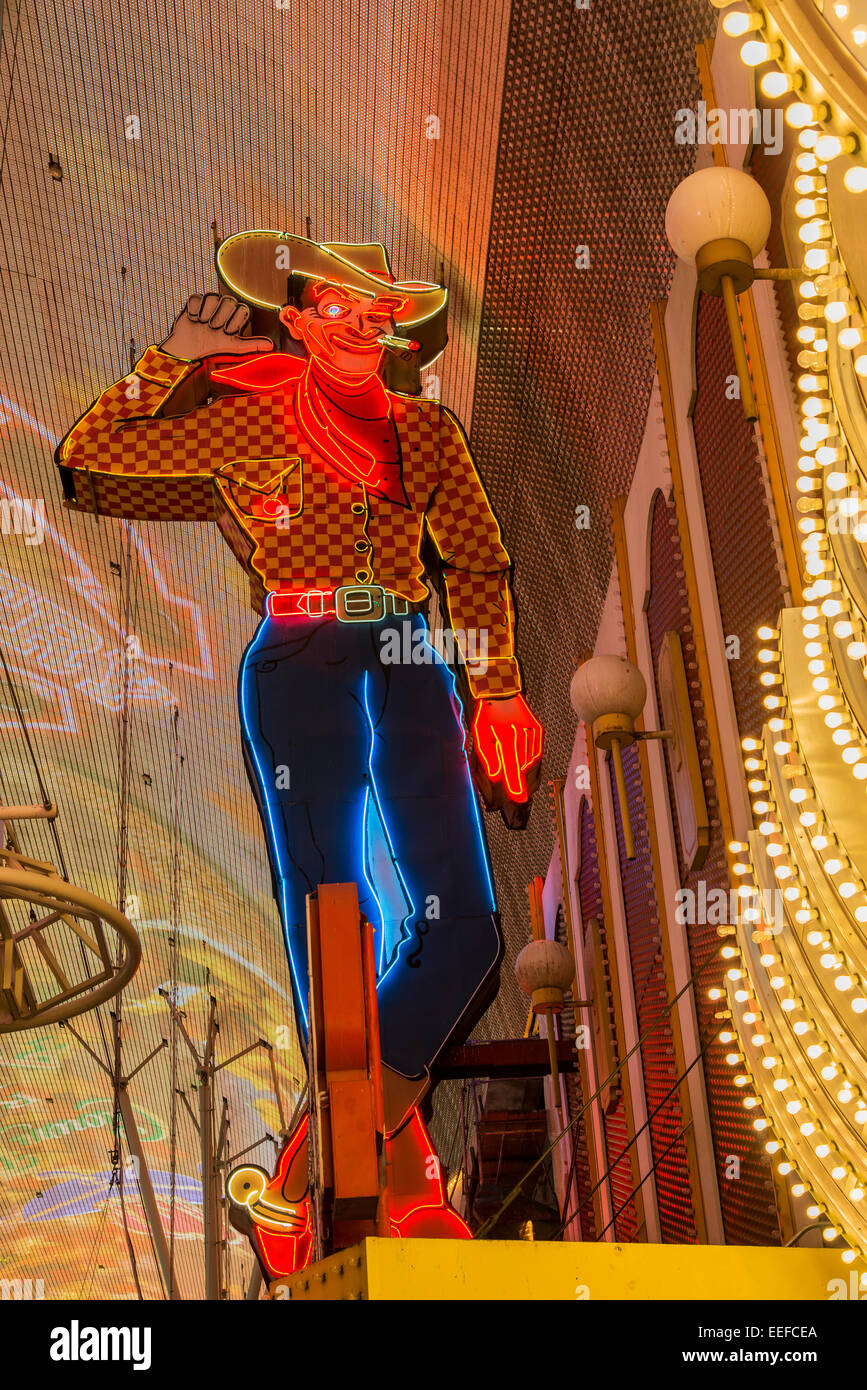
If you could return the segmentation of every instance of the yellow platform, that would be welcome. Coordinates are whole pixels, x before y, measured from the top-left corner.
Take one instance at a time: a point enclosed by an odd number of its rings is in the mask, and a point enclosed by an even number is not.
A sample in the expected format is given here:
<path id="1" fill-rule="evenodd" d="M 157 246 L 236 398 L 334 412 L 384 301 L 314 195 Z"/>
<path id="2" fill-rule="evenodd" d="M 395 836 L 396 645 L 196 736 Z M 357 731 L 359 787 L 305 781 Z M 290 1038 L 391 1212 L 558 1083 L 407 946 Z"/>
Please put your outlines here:
<path id="1" fill-rule="evenodd" d="M 839 1252 L 828 1249 L 760 1247 L 504 1241 L 407 1240 L 370 1238 L 295 1275 L 272 1282 L 270 1289 L 274 1299 L 329 1300 L 354 1299 L 381 1300 L 701 1300 L 829 1300 L 833 1280 L 849 1279 Z"/>

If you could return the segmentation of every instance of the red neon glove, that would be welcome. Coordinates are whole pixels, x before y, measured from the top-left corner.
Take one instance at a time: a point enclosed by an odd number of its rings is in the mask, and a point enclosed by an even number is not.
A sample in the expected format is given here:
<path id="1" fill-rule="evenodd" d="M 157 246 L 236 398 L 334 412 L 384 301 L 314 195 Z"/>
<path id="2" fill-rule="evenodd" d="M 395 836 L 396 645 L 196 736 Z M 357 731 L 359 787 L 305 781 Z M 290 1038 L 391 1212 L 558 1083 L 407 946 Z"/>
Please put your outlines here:
<path id="1" fill-rule="evenodd" d="M 543 753 L 544 735 L 543 727 L 533 714 L 520 694 L 504 699 L 478 701 L 473 724 L 474 745 L 491 782 L 502 782 L 510 799 L 517 803 L 527 802 L 529 793 L 525 773 L 540 761 Z"/>

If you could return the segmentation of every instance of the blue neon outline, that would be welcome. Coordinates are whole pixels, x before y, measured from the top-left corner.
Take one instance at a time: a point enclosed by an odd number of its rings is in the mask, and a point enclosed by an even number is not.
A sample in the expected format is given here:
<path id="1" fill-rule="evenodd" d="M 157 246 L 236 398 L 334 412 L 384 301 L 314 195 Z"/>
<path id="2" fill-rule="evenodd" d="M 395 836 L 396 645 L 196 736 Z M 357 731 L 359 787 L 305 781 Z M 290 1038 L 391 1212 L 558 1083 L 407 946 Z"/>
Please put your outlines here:
<path id="1" fill-rule="evenodd" d="M 366 880 L 377 904 L 380 915 L 380 948 L 377 975 L 378 984 L 389 973 L 382 974 L 382 958 L 385 944 L 384 917 L 382 906 L 374 885 L 367 873 L 366 815 L 371 786 L 373 790 L 373 797 L 390 857 L 409 907 L 401 922 L 402 937 L 409 919 L 415 912 L 414 902 L 397 859 L 377 789 L 373 767 L 373 757 L 375 732 L 368 702 L 368 688 L 369 672 L 364 671 L 362 687 L 362 702 L 370 732 L 367 766 L 370 780 L 365 792 L 364 814 L 362 824 L 362 865 Z M 400 948 L 400 941 L 394 955 L 396 961 Z"/>
<path id="2" fill-rule="evenodd" d="M 300 1005 L 304 1031 L 308 1032 L 308 1018 L 305 1002 L 306 990 L 301 989 L 294 953 L 289 939 L 287 922 L 288 908 L 287 879 L 274 823 L 270 801 L 269 785 L 263 774 L 262 767 L 251 731 L 246 706 L 246 697 L 243 678 L 246 672 L 251 652 L 261 632 L 266 618 L 258 629 L 243 656 L 239 676 L 239 708 L 246 741 L 254 760 L 267 817 L 272 852 L 272 863 L 276 861 L 279 871 L 278 877 L 281 898 L 280 911 L 281 925 L 291 973 L 296 987 L 295 993 Z"/>
<path id="3" fill-rule="evenodd" d="M 462 750 L 468 778 L 467 790 L 473 810 L 477 834 L 477 843 L 489 891 L 489 909 L 493 915 L 496 911 L 496 898 L 486 841 L 484 836 L 478 804 L 466 751 L 466 735 L 463 720 L 463 705 L 457 690 L 456 675 L 433 646 L 429 639 L 430 630 L 423 615 L 416 615 L 422 618 L 422 630 L 425 634 L 424 643 L 431 651 L 435 658 L 431 664 L 443 668 L 452 682 L 452 691 L 459 710 L 459 728 L 463 734 L 463 745 Z M 376 790 L 372 766 L 369 761 L 369 770 L 374 789 L 381 822 L 392 858 L 408 899 L 412 902 L 393 849 L 387 825 Z M 392 962 L 383 974 L 378 976 L 377 989 L 398 962 L 401 948 L 410 937 L 406 935 L 396 949 Z M 372 749 L 373 727 L 367 703 L 367 681 L 369 672 L 364 674 L 364 706 L 371 728 L 371 753 Z M 406 925 L 408 918 L 405 918 L 402 927 Z"/>
<path id="4" fill-rule="evenodd" d="M 279 871 L 281 922 L 286 950 L 300 1006 L 305 1032 L 309 1027 L 304 995 L 298 977 L 297 967 L 287 928 L 288 908 L 287 880 L 270 801 L 270 785 L 263 774 L 262 766 L 250 729 L 244 680 L 252 651 L 269 619 L 265 618 L 244 653 L 239 673 L 239 708 L 248 746 L 252 753 L 267 815 L 269 840 Z M 379 796 L 373 769 L 374 727 L 368 701 L 369 672 L 365 671 L 362 684 L 362 703 L 370 732 L 367 767 L 369 775 L 362 815 L 362 872 L 380 912 L 380 969 L 385 942 L 383 907 L 367 872 L 366 827 L 368 800 L 372 792 L 390 856 L 407 901 L 411 906 L 401 922 L 401 932 L 405 929 L 409 918 L 415 914 L 415 905 L 396 856 Z M 488 887 L 490 912 L 496 912 L 496 897 L 486 842 L 466 751 L 466 737 L 464 732 L 462 752 L 467 770 L 468 791 L 476 826 L 478 847 Z M 429 641 L 429 629 L 423 615 L 421 630 L 425 633 L 424 642 L 436 658 L 431 664 L 445 669 L 452 683 L 452 692 L 459 711 L 459 727 L 463 732 L 463 704 L 458 693 L 455 674 Z M 396 949 L 393 960 L 383 974 L 378 974 L 377 989 L 398 962 L 402 943 L 412 938 L 405 934 Z"/>

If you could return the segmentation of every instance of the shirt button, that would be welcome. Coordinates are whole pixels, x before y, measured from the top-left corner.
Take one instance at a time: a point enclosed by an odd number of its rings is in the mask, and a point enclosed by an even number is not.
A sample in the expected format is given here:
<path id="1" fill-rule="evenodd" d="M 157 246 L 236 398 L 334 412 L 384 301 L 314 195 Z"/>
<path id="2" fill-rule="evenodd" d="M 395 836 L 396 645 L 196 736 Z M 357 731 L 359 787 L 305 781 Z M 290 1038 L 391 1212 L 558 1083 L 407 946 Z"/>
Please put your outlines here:
<path id="1" fill-rule="evenodd" d="M 352 513 L 360 515 L 366 511 L 365 505 L 362 503 L 353 503 L 351 507 Z"/>
<path id="2" fill-rule="evenodd" d="M 369 547 L 369 543 L 366 541 L 360 540 L 355 543 L 355 549 L 360 552 L 366 551 Z"/>
<path id="3" fill-rule="evenodd" d="M 356 571 L 356 580 L 362 583 L 368 582 L 372 576 L 370 571 L 366 570 Z"/>

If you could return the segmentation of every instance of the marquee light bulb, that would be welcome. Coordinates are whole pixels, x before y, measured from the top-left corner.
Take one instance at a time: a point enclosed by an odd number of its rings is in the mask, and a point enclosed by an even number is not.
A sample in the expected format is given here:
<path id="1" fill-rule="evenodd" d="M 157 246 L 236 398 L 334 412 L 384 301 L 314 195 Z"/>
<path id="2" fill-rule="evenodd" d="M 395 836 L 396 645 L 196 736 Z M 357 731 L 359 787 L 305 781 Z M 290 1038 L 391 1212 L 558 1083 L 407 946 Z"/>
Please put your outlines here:
<path id="1" fill-rule="evenodd" d="M 849 152 L 855 146 L 851 136 L 847 136 L 843 138 L 829 134 L 823 134 L 817 139 L 814 146 L 815 153 L 820 162 L 826 163 L 837 157 L 844 152 Z"/>
<path id="2" fill-rule="evenodd" d="M 795 214 L 802 219 L 812 219 L 818 212 L 823 213 L 827 210 L 827 205 L 823 199 L 801 198 L 795 203 Z M 813 297 L 816 293 L 815 286 L 810 285 L 812 293 L 807 297 Z M 799 287 L 803 296 L 806 292 L 806 286 Z"/>
<path id="3" fill-rule="evenodd" d="M 804 102 L 796 101 L 789 104 L 785 111 L 785 120 L 790 127 L 797 130 L 802 130 L 815 122 L 817 113 L 813 106 Z M 817 161 L 811 156 L 812 162 L 809 167 L 815 168 Z"/>
<path id="4" fill-rule="evenodd" d="M 761 29 L 764 20 L 760 14 L 741 11 L 731 11 L 722 19 L 722 29 L 727 36 L 735 38 L 740 37 L 749 32 Z"/>
<path id="5" fill-rule="evenodd" d="M 867 167 L 863 166 L 852 166 L 846 172 L 843 179 L 844 185 L 849 192 L 854 193 L 859 193 L 867 190 Z"/>
<path id="6" fill-rule="evenodd" d="M 777 71 L 771 71 L 764 74 L 759 85 L 763 94 L 771 99 L 778 99 L 788 92 L 800 87 L 803 83 L 803 78 L 799 81 L 797 77 Z"/>
<path id="7" fill-rule="evenodd" d="M 749 40 L 742 45 L 740 52 L 740 56 L 745 65 L 749 67 L 756 67 L 779 56 L 782 51 L 782 45 L 777 42 L 765 42 L 758 40 Z"/>

